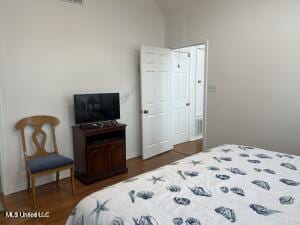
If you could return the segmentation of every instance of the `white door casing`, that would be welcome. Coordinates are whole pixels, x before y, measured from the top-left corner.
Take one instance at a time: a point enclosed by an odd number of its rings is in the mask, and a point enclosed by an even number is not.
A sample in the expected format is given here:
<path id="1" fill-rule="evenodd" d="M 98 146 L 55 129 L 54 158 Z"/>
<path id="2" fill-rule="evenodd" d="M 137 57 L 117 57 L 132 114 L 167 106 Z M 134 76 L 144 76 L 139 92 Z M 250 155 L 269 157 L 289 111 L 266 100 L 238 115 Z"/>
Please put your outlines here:
<path id="1" fill-rule="evenodd" d="M 141 96 L 142 130 L 142 156 L 144 160 L 172 149 L 171 132 L 171 64 L 171 50 L 167 49 L 147 46 L 142 46 L 141 49 L 140 63 L 141 67 Z"/>
<path id="2" fill-rule="evenodd" d="M 190 52 L 182 50 L 173 51 L 172 56 L 172 77 L 173 75 L 172 82 L 172 128 L 172 140 L 173 146 L 180 143 L 187 142 L 189 138 L 189 125 L 190 95 L 189 91 L 190 79 Z"/>
<path id="3" fill-rule="evenodd" d="M 197 47 L 196 54 L 197 61 L 196 62 L 196 84 L 195 103 L 196 104 L 195 111 L 195 117 L 203 117 L 204 103 L 203 105 L 204 99 L 204 86 L 205 66 L 205 46 Z"/>

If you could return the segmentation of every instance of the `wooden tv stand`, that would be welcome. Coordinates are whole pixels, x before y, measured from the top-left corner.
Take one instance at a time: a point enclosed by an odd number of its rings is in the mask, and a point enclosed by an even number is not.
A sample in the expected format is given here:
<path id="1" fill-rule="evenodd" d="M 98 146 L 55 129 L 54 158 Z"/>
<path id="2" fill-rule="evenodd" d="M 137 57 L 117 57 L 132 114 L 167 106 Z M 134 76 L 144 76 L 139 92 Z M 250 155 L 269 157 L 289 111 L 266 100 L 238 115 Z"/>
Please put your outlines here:
<path id="1" fill-rule="evenodd" d="M 102 179 L 108 178 L 121 173 L 126 173 L 128 170 L 126 164 L 126 125 L 119 123 L 115 124 L 107 123 L 102 127 L 98 126 L 73 126 L 74 159 L 75 163 L 75 176 L 85 184 L 90 184 L 99 180 Z"/>

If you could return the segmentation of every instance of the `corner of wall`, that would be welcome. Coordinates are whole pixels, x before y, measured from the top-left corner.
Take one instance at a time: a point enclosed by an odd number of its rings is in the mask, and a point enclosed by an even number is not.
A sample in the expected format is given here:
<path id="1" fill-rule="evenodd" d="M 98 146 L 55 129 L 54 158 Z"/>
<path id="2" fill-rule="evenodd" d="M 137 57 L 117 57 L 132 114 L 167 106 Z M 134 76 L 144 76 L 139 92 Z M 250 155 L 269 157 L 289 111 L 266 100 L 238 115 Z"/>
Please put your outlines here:
<path id="1" fill-rule="evenodd" d="M 163 26 L 164 27 L 162 41 L 162 46 L 159 47 L 166 47 L 166 18 L 167 18 L 165 13 L 164 12 L 160 7 L 155 0 L 152 0 L 154 5 L 155 5 L 158 11 L 160 11 L 161 14 L 164 22 L 162 23 L 164 23 Z"/>
<path id="2" fill-rule="evenodd" d="M 1 88 L 0 86 L 0 167 L 1 191 L 5 194 L 7 193 L 8 189 L 7 187 L 5 178 L 6 174 L 4 173 L 6 166 L 5 161 L 6 163 L 5 157 L 6 141 L 5 143 L 6 137 L 5 139 L 4 124 L 4 117 L 3 102 Z"/>

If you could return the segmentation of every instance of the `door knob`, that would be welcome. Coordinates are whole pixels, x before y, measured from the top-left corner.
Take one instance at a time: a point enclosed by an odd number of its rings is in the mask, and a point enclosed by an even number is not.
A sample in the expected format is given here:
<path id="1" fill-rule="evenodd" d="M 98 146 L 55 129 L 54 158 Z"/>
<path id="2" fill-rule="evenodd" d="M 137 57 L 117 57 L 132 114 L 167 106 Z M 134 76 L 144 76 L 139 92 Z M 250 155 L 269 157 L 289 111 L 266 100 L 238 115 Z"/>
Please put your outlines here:
<path id="1" fill-rule="evenodd" d="M 198 80 L 198 84 L 201 84 L 203 82 L 200 80 Z"/>
<path id="2" fill-rule="evenodd" d="M 186 103 L 186 106 L 190 106 L 190 103 Z"/>
<path id="3" fill-rule="evenodd" d="M 148 114 L 150 112 L 148 110 L 144 110 L 143 112 L 144 114 Z"/>

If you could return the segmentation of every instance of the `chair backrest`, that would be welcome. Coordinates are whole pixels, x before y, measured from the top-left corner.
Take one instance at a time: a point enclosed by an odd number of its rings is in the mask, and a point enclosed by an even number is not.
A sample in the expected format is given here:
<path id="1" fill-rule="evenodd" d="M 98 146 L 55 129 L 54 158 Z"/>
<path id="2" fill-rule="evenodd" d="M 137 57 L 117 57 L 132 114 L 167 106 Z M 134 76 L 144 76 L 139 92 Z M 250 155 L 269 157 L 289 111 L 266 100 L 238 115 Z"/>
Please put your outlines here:
<path id="1" fill-rule="evenodd" d="M 21 136 L 24 156 L 25 160 L 27 160 L 31 158 L 37 157 L 49 154 L 53 154 L 53 152 L 50 152 L 50 153 L 46 151 L 45 146 L 47 138 L 47 133 L 41 128 L 46 124 L 50 125 L 52 135 L 52 139 L 53 143 L 54 153 L 58 153 L 56 138 L 55 133 L 55 126 L 59 125 L 59 121 L 56 117 L 48 116 L 35 116 L 31 117 L 28 117 L 21 120 L 16 123 L 15 127 L 21 132 Z M 25 134 L 25 129 L 28 125 L 29 126 L 33 127 L 32 140 L 36 148 L 36 152 L 33 155 L 29 156 L 28 153 L 26 145 Z M 39 135 L 41 136 L 41 140 L 39 142 Z"/>

